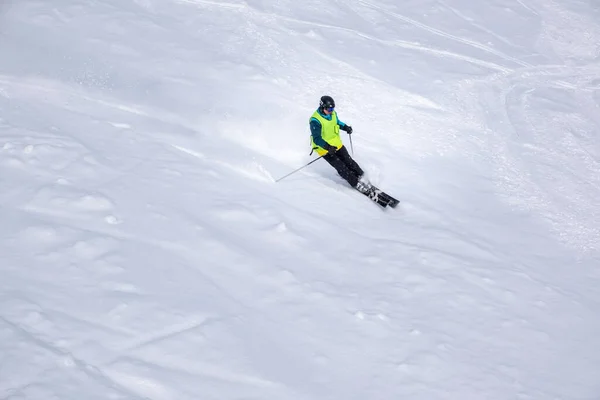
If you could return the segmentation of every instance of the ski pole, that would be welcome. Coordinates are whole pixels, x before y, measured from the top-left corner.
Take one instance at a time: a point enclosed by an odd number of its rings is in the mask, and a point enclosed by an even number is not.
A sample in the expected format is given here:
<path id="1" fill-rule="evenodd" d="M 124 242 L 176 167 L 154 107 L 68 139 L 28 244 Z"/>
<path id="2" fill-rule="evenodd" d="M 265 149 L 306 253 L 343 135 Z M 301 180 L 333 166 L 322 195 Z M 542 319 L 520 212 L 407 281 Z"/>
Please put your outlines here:
<path id="1" fill-rule="evenodd" d="M 315 162 L 323 157 L 323 155 L 322 155 L 299 168 L 278 179 L 274 181 L 277 182 L 278 182 L 287 177 L 297 172 Z"/>
<path id="2" fill-rule="evenodd" d="M 352 135 L 348 135 L 349 137 L 351 148 L 352 156 L 354 156 L 353 147 L 352 139 Z"/>

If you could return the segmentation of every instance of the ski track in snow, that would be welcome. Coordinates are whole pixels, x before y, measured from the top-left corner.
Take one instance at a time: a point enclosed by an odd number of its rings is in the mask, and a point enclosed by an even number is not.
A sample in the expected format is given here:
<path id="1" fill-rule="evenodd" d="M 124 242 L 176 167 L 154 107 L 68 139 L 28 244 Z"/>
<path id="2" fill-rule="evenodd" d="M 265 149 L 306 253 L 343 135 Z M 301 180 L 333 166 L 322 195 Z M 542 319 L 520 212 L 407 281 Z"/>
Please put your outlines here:
<path id="1" fill-rule="evenodd" d="M 0 57 L 0 368 L 0 399 L 339 399 L 448 399 L 591 399 L 598 395 L 598 282 L 600 158 L 597 142 L 600 72 L 597 67 L 600 27 L 583 5 L 550 0 L 493 2 L 488 5 L 441 1 L 410 2 L 401 6 L 389 1 L 283 2 L 182 0 L 164 3 L 151 0 L 92 2 L 63 0 L 51 7 L 39 0 L 0 8 L 0 18 L 7 19 L 5 43 L 13 57 Z M 397 210 L 381 210 L 344 184 L 325 163 L 317 163 L 275 185 L 274 180 L 307 161 L 306 119 L 325 90 L 337 99 L 342 119 L 354 125 L 356 157 L 374 183 L 402 200 Z"/>

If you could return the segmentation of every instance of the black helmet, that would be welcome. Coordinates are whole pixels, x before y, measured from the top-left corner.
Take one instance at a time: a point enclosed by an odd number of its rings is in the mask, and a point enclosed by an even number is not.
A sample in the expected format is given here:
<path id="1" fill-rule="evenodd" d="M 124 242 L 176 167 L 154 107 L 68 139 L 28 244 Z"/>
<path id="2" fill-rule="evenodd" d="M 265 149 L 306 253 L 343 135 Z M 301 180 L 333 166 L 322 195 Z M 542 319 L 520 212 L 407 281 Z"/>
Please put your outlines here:
<path id="1" fill-rule="evenodd" d="M 330 96 L 324 95 L 326 96 L 322 96 L 320 100 L 320 108 L 323 109 L 333 108 L 335 107 L 335 103 L 332 97 Z"/>

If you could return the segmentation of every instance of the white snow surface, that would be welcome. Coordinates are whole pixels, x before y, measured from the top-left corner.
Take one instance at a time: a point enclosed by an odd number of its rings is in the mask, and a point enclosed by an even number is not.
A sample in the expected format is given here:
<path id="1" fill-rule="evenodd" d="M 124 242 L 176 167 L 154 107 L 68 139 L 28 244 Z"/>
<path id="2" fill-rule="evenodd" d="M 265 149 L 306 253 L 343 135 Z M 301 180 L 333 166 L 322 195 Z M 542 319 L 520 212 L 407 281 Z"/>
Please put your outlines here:
<path id="1" fill-rule="evenodd" d="M 600 400 L 600 2 L 589 0 L 301 0 L 8 0 L 0 3 L 0 399 L 128 400 L 438 400 Z M 375 184 L 402 200 L 397 209 L 382 209 L 351 188 L 322 160 L 275 184 L 276 179 L 310 161 L 308 120 L 324 93 L 335 97 L 340 118 L 353 126 L 353 154 Z"/>

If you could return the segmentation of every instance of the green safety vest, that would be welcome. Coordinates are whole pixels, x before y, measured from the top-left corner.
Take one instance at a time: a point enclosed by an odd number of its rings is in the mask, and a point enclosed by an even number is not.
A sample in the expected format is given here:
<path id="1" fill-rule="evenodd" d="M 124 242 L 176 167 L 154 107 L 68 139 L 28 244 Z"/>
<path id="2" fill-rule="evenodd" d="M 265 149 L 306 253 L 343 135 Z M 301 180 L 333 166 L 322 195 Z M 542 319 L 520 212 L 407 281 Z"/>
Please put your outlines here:
<path id="1" fill-rule="evenodd" d="M 324 140 L 331 145 L 337 147 L 338 150 L 344 145 L 340 137 L 340 128 L 338 124 L 337 113 L 333 110 L 331 117 L 331 121 L 325 118 L 316 110 L 311 117 L 311 119 L 314 118 L 320 122 L 321 126 L 321 135 Z M 311 137 L 311 143 L 312 147 L 319 155 L 323 155 L 327 153 L 327 151 L 321 147 L 316 145 L 312 139 L 312 134 Z"/>

